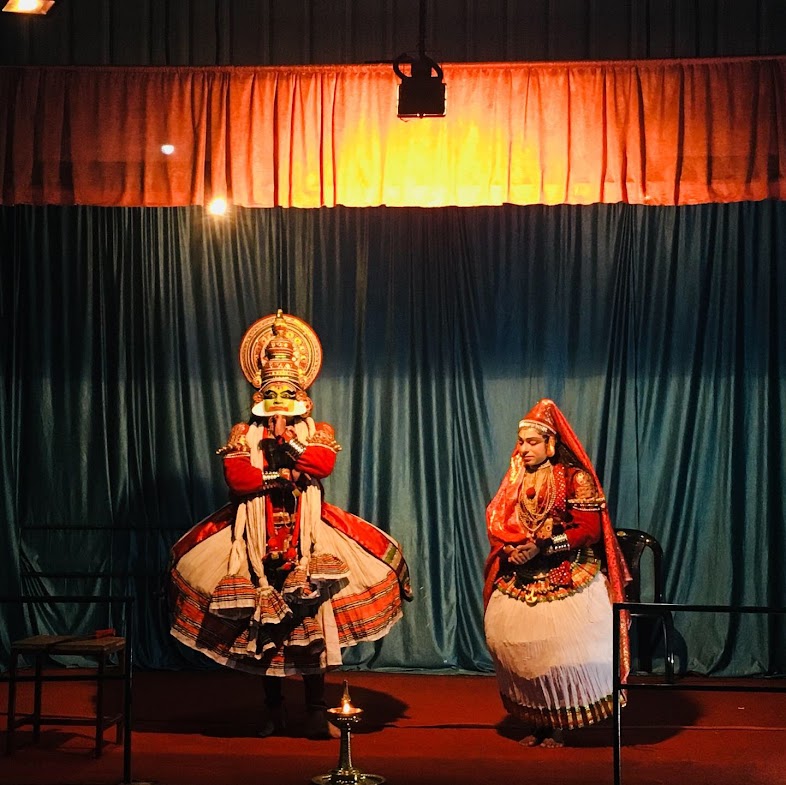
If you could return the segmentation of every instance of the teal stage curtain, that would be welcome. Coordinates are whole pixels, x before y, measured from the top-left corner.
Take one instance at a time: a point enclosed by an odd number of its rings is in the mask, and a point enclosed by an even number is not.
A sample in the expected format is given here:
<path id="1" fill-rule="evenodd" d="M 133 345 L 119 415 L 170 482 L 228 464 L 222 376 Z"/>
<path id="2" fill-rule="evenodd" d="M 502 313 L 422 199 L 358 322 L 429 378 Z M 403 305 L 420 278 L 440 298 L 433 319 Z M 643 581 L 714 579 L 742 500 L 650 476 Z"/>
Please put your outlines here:
<path id="1" fill-rule="evenodd" d="M 555 399 L 582 438 L 604 483 L 615 526 L 649 530 L 662 541 L 666 555 L 666 598 L 679 603 L 786 605 L 784 491 L 786 375 L 786 203 L 766 202 L 675 207 L 611 205 L 416 209 L 238 209 L 220 221 L 195 208 L 0 207 L 2 364 L 0 410 L 3 565 L 0 594 L 134 594 L 137 599 L 136 662 L 144 667 L 179 668 L 206 662 L 168 637 L 164 584 L 169 548 L 177 537 L 227 499 L 216 450 L 234 423 L 248 418 L 251 392 L 236 361 L 240 338 L 250 322 L 280 307 L 311 322 L 323 342 L 324 366 L 312 389 L 316 417 L 333 423 L 343 450 L 325 486 L 328 500 L 374 522 L 400 539 L 410 564 L 416 596 L 402 621 L 384 641 L 345 653 L 346 664 L 373 668 L 489 671 L 482 624 L 481 575 L 486 549 L 484 510 L 504 473 L 519 419 L 540 396 Z M 784 670 L 784 627 L 764 617 L 680 616 L 676 620 L 690 670 L 739 675 Z M 33 632 L 120 626 L 123 620 L 101 609 L 43 605 L 26 610 L 3 605 L 0 645 L 5 657 L 9 639 Z"/>

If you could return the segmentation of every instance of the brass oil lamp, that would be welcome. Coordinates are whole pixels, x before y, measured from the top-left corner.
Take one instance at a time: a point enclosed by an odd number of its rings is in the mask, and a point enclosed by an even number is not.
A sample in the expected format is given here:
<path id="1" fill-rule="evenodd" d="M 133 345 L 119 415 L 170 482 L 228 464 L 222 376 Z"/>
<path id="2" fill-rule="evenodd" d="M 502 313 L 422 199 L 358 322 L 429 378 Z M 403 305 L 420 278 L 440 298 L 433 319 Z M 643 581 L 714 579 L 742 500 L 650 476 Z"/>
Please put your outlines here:
<path id="1" fill-rule="evenodd" d="M 328 721 L 340 730 L 340 747 L 338 765 L 330 773 L 314 777 L 311 781 L 317 785 L 379 785 L 385 782 L 385 778 L 378 775 L 364 773 L 354 766 L 351 759 L 351 728 L 361 721 L 363 710 L 352 705 L 349 693 L 347 680 L 344 680 L 341 705 L 327 710 Z"/>

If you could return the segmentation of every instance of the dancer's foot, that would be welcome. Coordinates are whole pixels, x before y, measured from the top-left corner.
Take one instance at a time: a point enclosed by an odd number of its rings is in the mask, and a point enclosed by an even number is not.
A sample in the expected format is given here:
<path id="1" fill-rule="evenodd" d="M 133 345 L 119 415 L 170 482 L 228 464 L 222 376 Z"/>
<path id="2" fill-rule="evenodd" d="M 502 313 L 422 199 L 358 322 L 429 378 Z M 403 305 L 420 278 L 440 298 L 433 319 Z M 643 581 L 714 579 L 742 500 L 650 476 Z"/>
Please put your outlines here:
<path id="1" fill-rule="evenodd" d="M 543 739 L 540 746 L 544 748 L 560 748 L 564 746 L 564 738 L 562 730 L 556 728 L 551 734 Z"/>
<path id="2" fill-rule="evenodd" d="M 520 745 L 527 747 L 541 746 L 545 748 L 556 748 L 564 746 L 564 739 L 562 730 L 558 729 L 550 729 L 538 728 L 519 741 Z"/>
<path id="3" fill-rule="evenodd" d="M 339 738 L 340 734 L 339 729 L 328 722 L 327 717 L 326 710 L 322 708 L 314 708 L 308 710 L 305 724 L 305 730 L 304 735 L 311 740 Z"/>
<path id="4" fill-rule="evenodd" d="M 287 721 L 286 710 L 283 703 L 276 706 L 267 707 L 265 716 L 261 726 L 257 734 L 260 737 L 265 737 L 282 734 L 286 730 Z"/>

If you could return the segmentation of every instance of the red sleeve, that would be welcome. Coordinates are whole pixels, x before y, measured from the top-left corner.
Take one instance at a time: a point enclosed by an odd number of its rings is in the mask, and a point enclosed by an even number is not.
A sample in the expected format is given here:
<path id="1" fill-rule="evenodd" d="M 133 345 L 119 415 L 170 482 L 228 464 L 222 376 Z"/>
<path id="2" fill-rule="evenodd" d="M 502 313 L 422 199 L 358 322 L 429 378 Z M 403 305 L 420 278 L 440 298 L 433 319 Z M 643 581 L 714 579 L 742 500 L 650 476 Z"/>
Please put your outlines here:
<path id="1" fill-rule="evenodd" d="M 249 495 L 262 492 L 263 486 L 263 476 L 262 471 L 252 465 L 249 455 L 237 455 L 224 458 L 223 464 L 225 480 L 233 493 L 240 495 Z"/>
<path id="2" fill-rule="evenodd" d="M 308 445 L 305 450 L 296 461 L 294 468 L 311 476 L 320 479 L 327 477 L 332 471 L 335 465 L 336 457 L 336 452 L 329 447 L 318 444 Z"/>
<path id="3" fill-rule="evenodd" d="M 577 548 L 594 544 L 600 540 L 601 532 L 601 515 L 600 511 L 573 510 L 571 513 L 573 520 L 565 525 L 565 531 L 571 550 Z"/>
<path id="4" fill-rule="evenodd" d="M 572 505 L 569 509 L 572 519 L 565 524 L 565 532 L 571 549 L 594 544 L 600 541 L 602 529 L 602 515 L 601 508 L 593 509 L 579 509 Z M 569 499 L 577 497 L 594 501 L 597 494 L 594 483 L 587 473 L 580 470 L 574 470 L 568 475 L 567 490 L 567 495 Z M 590 508 L 594 505 L 586 505 Z"/>
<path id="5" fill-rule="evenodd" d="M 331 474 L 335 465 L 337 453 L 341 448 L 336 441 L 334 430 L 331 425 L 325 422 L 315 423 L 315 430 L 309 439 L 306 448 L 297 459 L 294 468 L 318 479 L 322 479 Z"/>

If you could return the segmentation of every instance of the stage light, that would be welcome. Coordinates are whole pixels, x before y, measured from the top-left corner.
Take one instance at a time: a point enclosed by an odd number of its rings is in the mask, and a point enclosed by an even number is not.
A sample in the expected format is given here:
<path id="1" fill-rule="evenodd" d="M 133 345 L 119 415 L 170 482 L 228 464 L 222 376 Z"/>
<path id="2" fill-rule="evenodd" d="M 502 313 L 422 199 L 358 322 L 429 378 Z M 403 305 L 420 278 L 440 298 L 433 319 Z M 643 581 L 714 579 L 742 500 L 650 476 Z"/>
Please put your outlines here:
<path id="1" fill-rule="evenodd" d="M 417 58 L 412 58 L 407 55 L 400 55 L 394 62 L 393 67 L 396 74 L 402 80 L 398 89 L 398 117 L 405 118 L 443 117 L 446 113 L 446 86 L 444 82 L 442 69 L 435 61 L 421 53 Z M 410 64 L 410 74 L 408 75 L 402 71 L 401 64 Z"/>
<path id="2" fill-rule="evenodd" d="M 44 15 L 51 9 L 56 0 L 9 0 L 2 9 L 3 12 L 26 14 L 33 14 Z"/>
<path id="3" fill-rule="evenodd" d="M 215 197 L 209 204 L 207 208 L 209 213 L 216 216 L 222 216 L 226 214 L 228 210 L 228 203 L 226 199 L 222 197 Z"/>
<path id="4" fill-rule="evenodd" d="M 443 80 L 443 72 L 440 65 L 425 54 L 425 22 L 426 0 L 420 0 L 419 17 L 419 32 L 418 55 L 414 56 L 404 53 L 393 60 L 393 70 L 401 80 L 398 90 L 398 108 L 397 113 L 399 118 L 445 117 L 446 95 L 446 86 Z M 410 70 L 409 75 L 402 70 L 403 65 L 409 65 Z"/>
<path id="5" fill-rule="evenodd" d="M 174 153 L 175 149 L 174 145 L 166 143 L 161 146 L 161 152 L 165 155 L 171 155 Z"/>

